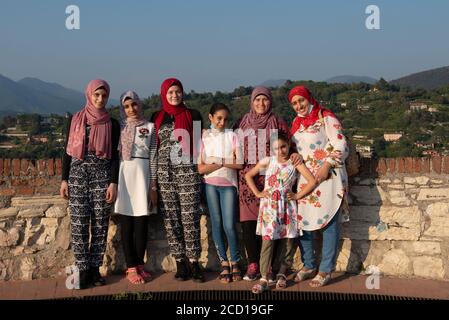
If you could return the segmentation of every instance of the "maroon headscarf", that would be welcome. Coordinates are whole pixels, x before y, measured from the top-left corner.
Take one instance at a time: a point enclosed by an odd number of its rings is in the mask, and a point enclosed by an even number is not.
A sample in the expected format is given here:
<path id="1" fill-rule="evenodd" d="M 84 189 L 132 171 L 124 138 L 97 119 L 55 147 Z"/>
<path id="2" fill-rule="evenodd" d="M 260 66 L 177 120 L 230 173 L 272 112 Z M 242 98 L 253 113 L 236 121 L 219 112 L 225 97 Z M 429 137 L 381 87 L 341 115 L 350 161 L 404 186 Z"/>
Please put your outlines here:
<path id="1" fill-rule="evenodd" d="M 272 106 L 273 102 L 272 95 L 270 89 L 262 86 L 258 86 L 253 89 L 251 96 L 250 106 L 250 110 L 242 119 L 240 123 L 239 128 L 243 129 L 247 129 L 251 128 L 255 130 L 262 129 L 278 129 L 278 122 L 276 116 L 272 112 Z M 263 114 L 258 114 L 254 109 L 253 103 L 257 96 L 264 95 L 269 99 L 270 103 L 270 108 Z"/>
<path id="2" fill-rule="evenodd" d="M 192 144 L 193 134 L 193 125 L 192 116 L 190 111 L 183 102 L 176 106 L 169 103 L 166 97 L 168 91 L 170 87 L 175 86 L 179 86 L 184 94 L 182 83 L 178 79 L 174 78 L 170 78 L 163 81 L 161 85 L 161 89 L 160 94 L 162 105 L 162 109 L 157 115 L 155 119 L 155 123 L 156 137 L 158 137 L 158 132 L 165 114 L 168 114 L 175 117 L 174 129 L 183 129 L 187 130 L 190 136 L 190 146 L 184 142 L 180 136 L 179 140 L 180 139 L 181 146 L 185 153 L 191 154 L 190 149 Z"/>
<path id="3" fill-rule="evenodd" d="M 297 95 L 301 96 L 308 100 L 313 107 L 310 113 L 304 117 L 297 116 L 293 121 L 292 126 L 290 132 L 293 136 L 299 128 L 303 125 L 305 129 L 316 122 L 318 120 L 320 111 L 321 111 L 322 117 L 329 116 L 336 118 L 336 117 L 331 111 L 324 108 L 315 100 L 309 89 L 304 86 L 296 86 L 290 90 L 288 97 L 290 103 L 292 102 L 292 98 Z"/>
<path id="4" fill-rule="evenodd" d="M 85 141 L 85 132 L 86 124 L 90 124 L 90 129 L 88 151 L 94 151 L 99 158 L 104 158 L 111 159 L 112 151 L 111 133 L 112 129 L 111 120 L 106 108 L 98 109 L 95 107 L 92 101 L 92 94 L 101 87 L 104 87 L 109 97 L 110 89 L 109 85 L 105 80 L 97 79 L 89 82 L 89 83 L 85 90 L 86 104 L 83 109 L 74 115 L 72 119 L 66 152 L 69 155 L 78 159 L 84 159 Z"/>

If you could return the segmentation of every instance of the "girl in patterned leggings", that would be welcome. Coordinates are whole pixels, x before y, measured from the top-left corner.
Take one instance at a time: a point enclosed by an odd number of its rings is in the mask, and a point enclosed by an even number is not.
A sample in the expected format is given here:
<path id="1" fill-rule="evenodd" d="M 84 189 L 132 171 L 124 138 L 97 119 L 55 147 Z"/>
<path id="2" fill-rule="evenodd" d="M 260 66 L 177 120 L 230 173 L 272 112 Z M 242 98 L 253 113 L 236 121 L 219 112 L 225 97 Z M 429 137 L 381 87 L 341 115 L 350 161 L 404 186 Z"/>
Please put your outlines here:
<path id="1" fill-rule="evenodd" d="M 179 80 L 171 78 L 164 81 L 161 86 L 161 92 L 162 110 L 154 113 L 151 122 L 155 123 L 156 134 L 158 146 L 158 161 L 157 176 L 160 193 L 160 209 L 164 216 L 164 220 L 170 252 L 176 260 L 177 270 L 175 279 L 182 281 L 192 277 L 195 282 L 204 282 L 203 273 L 198 261 L 201 252 L 200 233 L 200 188 L 201 180 L 196 165 L 193 160 L 194 154 L 191 146 L 196 145 L 193 141 L 194 121 L 199 125 L 197 137 L 201 138 L 201 126 L 202 122 L 200 112 L 187 108 L 183 102 L 183 86 Z"/>
<path id="2" fill-rule="evenodd" d="M 103 80 L 93 80 L 88 85 L 85 92 L 87 101 L 84 108 L 69 119 L 67 131 L 66 151 L 63 156 L 62 181 L 60 191 L 62 197 L 69 200 L 69 206 L 71 221 L 71 243 L 75 258 L 75 263 L 79 271 L 79 287 L 74 287 L 81 289 L 87 288 L 91 284 L 98 286 L 105 285 L 105 280 L 100 276 L 99 268 L 102 264 L 106 245 L 111 205 L 115 200 L 117 193 L 119 162 L 117 147 L 120 133 L 120 126 L 118 122 L 110 117 L 105 107 L 109 96 L 110 90 L 108 83 Z"/>

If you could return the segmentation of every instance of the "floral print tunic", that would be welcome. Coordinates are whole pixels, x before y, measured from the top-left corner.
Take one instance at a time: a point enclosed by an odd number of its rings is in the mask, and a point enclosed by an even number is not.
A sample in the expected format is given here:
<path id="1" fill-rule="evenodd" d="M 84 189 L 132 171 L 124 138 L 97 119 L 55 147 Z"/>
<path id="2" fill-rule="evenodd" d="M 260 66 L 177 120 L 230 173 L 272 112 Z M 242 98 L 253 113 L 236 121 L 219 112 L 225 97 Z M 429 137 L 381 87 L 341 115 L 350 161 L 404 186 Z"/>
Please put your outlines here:
<path id="1" fill-rule="evenodd" d="M 334 216 L 342 204 L 343 197 L 346 197 L 348 189 L 348 180 L 345 165 L 345 161 L 349 151 L 345 137 L 342 131 L 342 126 L 337 118 L 331 116 L 327 116 L 318 120 L 306 129 L 302 125 L 293 136 L 292 140 L 296 145 L 298 152 L 303 158 L 305 164 L 314 176 L 326 160 L 332 167 L 329 172 L 329 178 L 316 187 L 309 195 L 298 201 L 298 211 L 302 225 L 303 230 L 312 231 L 324 228 Z M 307 183 L 304 177 L 300 177 L 298 184 L 298 190 L 303 188 Z"/>
<path id="2" fill-rule="evenodd" d="M 301 235 L 301 231 L 298 227 L 297 205 L 296 201 L 287 199 L 287 193 L 291 191 L 297 179 L 297 172 L 290 160 L 284 163 L 278 163 L 275 156 L 261 160 L 268 164 L 265 177 L 265 186 L 264 190 L 268 190 L 271 198 L 262 198 L 260 202 L 259 214 L 257 222 L 256 234 L 262 236 L 264 240 L 274 240 L 286 238 L 295 238 Z"/>

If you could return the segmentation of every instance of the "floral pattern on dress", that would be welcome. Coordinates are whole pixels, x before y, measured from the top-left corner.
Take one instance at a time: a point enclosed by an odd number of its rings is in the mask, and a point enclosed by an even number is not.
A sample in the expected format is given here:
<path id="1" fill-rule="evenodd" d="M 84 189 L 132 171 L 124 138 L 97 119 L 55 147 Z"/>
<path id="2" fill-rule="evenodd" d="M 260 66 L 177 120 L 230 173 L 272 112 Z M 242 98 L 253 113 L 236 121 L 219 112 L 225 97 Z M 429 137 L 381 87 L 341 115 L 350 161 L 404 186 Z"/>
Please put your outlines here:
<path id="1" fill-rule="evenodd" d="M 348 189 L 346 168 L 344 162 L 348 154 L 348 150 L 340 122 L 334 117 L 327 116 L 323 118 L 323 122 L 319 119 L 312 125 L 305 129 L 302 127 L 293 135 L 293 142 L 296 144 L 298 152 L 303 158 L 305 164 L 314 176 L 326 161 L 331 165 L 328 178 L 318 186 L 308 195 L 298 201 L 298 211 L 302 220 L 302 228 L 308 231 L 312 231 L 324 228 L 334 216 L 342 204 L 344 205 Z M 300 177 L 298 184 L 298 189 L 302 189 L 307 183 L 304 177 Z"/>
<path id="2" fill-rule="evenodd" d="M 283 163 L 278 163 L 276 157 L 270 157 L 265 179 L 265 188 L 270 194 L 270 198 L 262 198 L 260 201 L 259 215 L 257 221 L 256 234 L 261 235 L 264 240 L 273 240 L 285 238 L 294 238 L 301 235 L 300 224 L 301 219 L 297 213 L 297 205 L 296 201 L 287 200 L 287 194 L 292 191 L 292 188 L 296 182 L 297 178 L 297 171 L 290 161 Z"/>

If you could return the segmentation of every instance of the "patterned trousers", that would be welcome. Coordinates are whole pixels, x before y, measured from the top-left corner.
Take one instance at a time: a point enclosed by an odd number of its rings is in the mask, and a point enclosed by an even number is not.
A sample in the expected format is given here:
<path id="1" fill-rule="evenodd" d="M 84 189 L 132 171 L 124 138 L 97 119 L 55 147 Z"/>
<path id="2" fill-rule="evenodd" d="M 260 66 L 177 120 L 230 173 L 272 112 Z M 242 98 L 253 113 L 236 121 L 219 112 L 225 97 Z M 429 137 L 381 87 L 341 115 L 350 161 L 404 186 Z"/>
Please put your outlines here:
<path id="1" fill-rule="evenodd" d="M 68 184 L 69 186 L 69 204 L 71 220 L 71 242 L 75 258 L 75 263 L 79 270 L 83 271 L 87 270 L 91 267 L 98 267 L 102 265 L 104 253 L 106 249 L 109 220 L 111 205 L 106 202 L 106 193 L 110 180 L 110 164 L 109 160 L 101 159 L 97 158 L 94 154 L 88 153 L 83 161 L 72 158 Z"/>
<path id="2" fill-rule="evenodd" d="M 160 189 L 160 207 L 161 211 L 164 215 L 164 220 L 169 247 L 172 255 L 178 260 L 186 257 L 190 259 L 199 259 L 201 251 L 200 234 L 200 177 L 194 164 L 182 164 L 178 165 L 164 164 L 159 163 L 158 172 L 158 182 Z"/>

